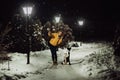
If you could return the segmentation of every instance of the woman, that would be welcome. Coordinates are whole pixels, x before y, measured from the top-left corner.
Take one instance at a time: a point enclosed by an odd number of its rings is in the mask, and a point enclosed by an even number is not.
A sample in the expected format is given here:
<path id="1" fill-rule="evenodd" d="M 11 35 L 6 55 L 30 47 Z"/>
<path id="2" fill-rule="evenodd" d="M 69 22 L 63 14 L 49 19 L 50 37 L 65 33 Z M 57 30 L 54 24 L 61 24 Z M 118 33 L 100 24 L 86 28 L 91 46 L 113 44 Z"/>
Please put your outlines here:
<path id="1" fill-rule="evenodd" d="M 59 44 L 60 45 L 62 41 L 62 32 L 61 31 L 57 31 L 54 27 L 52 30 L 48 32 L 48 36 L 50 37 L 49 45 L 52 57 L 53 65 L 57 65 L 58 64 L 57 61 L 57 52 L 56 52 L 58 48 Z"/>

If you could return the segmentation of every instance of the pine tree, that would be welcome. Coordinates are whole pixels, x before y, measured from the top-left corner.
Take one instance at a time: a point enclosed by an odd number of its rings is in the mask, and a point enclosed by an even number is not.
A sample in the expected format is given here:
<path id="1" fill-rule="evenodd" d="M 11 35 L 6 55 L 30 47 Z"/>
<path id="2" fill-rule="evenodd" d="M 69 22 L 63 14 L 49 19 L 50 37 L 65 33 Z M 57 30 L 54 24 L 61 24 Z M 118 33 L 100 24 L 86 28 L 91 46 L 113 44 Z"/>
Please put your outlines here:
<path id="1" fill-rule="evenodd" d="M 115 37 L 114 38 L 113 45 L 114 53 L 113 51 L 114 57 L 113 55 L 114 65 L 115 69 L 119 67 L 120 67 L 119 64 L 120 66 L 120 26 L 118 25 L 115 32 Z"/>
<path id="2" fill-rule="evenodd" d="M 8 52 L 7 52 L 10 47 L 12 46 L 13 42 L 12 41 L 8 42 L 10 41 L 6 42 L 5 40 L 9 38 L 6 37 L 7 33 L 8 35 L 9 33 L 12 29 L 11 22 L 8 22 L 8 23 L 5 27 L 3 26 L 1 26 L 0 37 L 0 60 L 10 60 L 10 57 L 8 56 Z M 3 30 L 2 27 L 4 27 Z"/>
<path id="3" fill-rule="evenodd" d="M 24 18 L 19 14 L 15 14 L 13 17 L 12 22 L 12 26 L 13 28 L 8 35 L 7 35 L 9 40 L 6 41 L 12 41 L 13 43 L 13 48 L 12 46 L 10 50 L 12 51 L 26 53 L 28 49 L 28 38 L 27 34 L 28 34 L 26 30 L 26 23 Z"/>
<path id="4" fill-rule="evenodd" d="M 66 24 L 65 24 L 61 21 L 58 23 L 52 22 L 54 23 L 50 23 L 50 21 L 48 21 L 48 23 L 47 21 L 45 25 L 44 25 L 42 33 L 43 33 L 43 36 L 47 42 L 48 41 L 51 39 L 48 37 L 48 31 L 52 29 L 53 27 L 57 30 L 60 31 L 58 30 L 62 31 L 62 32 L 64 35 L 62 43 L 60 46 L 61 47 L 65 46 L 68 42 L 74 40 L 74 37 L 72 33 L 72 29 Z"/>
<path id="5" fill-rule="evenodd" d="M 39 19 L 37 18 L 33 18 L 29 19 L 29 24 L 30 25 L 26 26 L 26 19 L 19 14 L 15 14 L 13 17 L 12 22 L 11 20 L 12 30 L 8 33 L 10 34 L 8 34 L 4 37 L 4 39 L 5 37 L 4 42 L 11 42 L 11 41 L 13 42 L 12 47 L 8 50 L 15 52 L 19 52 L 24 53 L 28 52 L 29 48 L 30 44 L 31 46 L 31 51 L 42 50 L 46 48 L 47 48 L 46 43 L 44 39 L 43 37 L 42 39 L 42 35 L 41 32 L 43 27 Z M 29 44 L 29 36 L 28 36 L 29 34 L 31 38 L 31 42 Z"/>
<path id="6" fill-rule="evenodd" d="M 32 49 L 33 51 L 38 50 L 43 50 L 47 48 L 46 42 L 42 35 L 43 26 L 42 25 L 41 21 L 37 18 L 33 20 L 33 30 L 32 39 L 32 43 L 35 43 L 33 44 L 32 45 Z"/>

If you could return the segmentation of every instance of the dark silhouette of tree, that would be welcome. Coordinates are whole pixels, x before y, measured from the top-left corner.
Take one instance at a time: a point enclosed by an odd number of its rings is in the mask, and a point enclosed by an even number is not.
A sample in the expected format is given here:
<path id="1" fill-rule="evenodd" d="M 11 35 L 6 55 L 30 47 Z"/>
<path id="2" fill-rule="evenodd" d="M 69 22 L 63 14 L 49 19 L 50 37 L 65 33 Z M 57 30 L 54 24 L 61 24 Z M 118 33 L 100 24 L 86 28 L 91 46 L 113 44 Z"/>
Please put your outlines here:
<path id="1" fill-rule="evenodd" d="M 120 50 L 120 26 L 118 25 L 115 32 L 115 37 L 114 38 L 113 45 L 114 51 L 115 49 L 114 55 L 119 56 L 120 56 L 120 52 L 119 54 Z"/>
<path id="2" fill-rule="evenodd" d="M 52 23 L 49 21 L 47 22 L 46 23 L 43 27 L 43 29 L 42 33 L 44 38 L 47 42 L 50 40 L 48 36 L 48 31 L 52 29 L 53 28 L 54 28 L 59 31 L 62 31 L 64 38 L 63 36 L 62 44 L 59 46 L 61 47 L 65 46 L 68 42 L 74 40 L 73 34 L 72 33 L 72 29 L 66 24 L 64 24 L 61 20 L 59 23 L 55 23 L 55 22 Z"/>
<path id="3" fill-rule="evenodd" d="M 41 22 L 38 18 L 33 20 L 33 24 L 32 28 L 33 28 L 32 41 L 33 45 L 32 43 L 32 50 L 34 51 L 39 50 L 43 50 L 47 48 L 46 42 L 42 35 L 42 33 L 43 27 Z"/>
<path id="4" fill-rule="evenodd" d="M 113 52 L 114 56 L 114 58 L 115 64 L 113 65 L 117 68 L 118 67 L 120 67 L 119 65 L 120 63 L 120 26 L 118 24 L 115 32 L 115 35 L 113 43 L 114 54 Z"/>
<path id="5" fill-rule="evenodd" d="M 46 43 L 44 39 L 43 37 L 42 39 L 42 34 L 41 34 L 43 26 L 42 25 L 39 19 L 37 18 L 30 18 L 28 22 L 29 23 L 27 27 L 26 24 L 26 18 L 21 16 L 20 14 L 15 14 L 13 17 L 12 21 L 11 22 L 12 30 L 8 32 L 10 33 L 6 35 L 5 34 L 4 41 L 3 40 L 4 44 L 6 42 L 13 42 L 12 47 L 11 46 L 9 50 L 15 52 L 27 53 L 29 49 L 30 44 L 31 46 L 31 51 L 42 50 L 46 48 L 47 48 Z M 29 34 L 31 37 L 31 43 L 29 43 Z"/>
<path id="6" fill-rule="evenodd" d="M 6 35 L 12 30 L 12 26 L 10 20 L 5 27 L 5 28 L 0 31 L 0 51 L 4 51 L 9 49 L 8 48 L 12 45 L 13 42 L 12 41 L 8 42 L 5 42 L 6 38 L 7 40 Z"/>

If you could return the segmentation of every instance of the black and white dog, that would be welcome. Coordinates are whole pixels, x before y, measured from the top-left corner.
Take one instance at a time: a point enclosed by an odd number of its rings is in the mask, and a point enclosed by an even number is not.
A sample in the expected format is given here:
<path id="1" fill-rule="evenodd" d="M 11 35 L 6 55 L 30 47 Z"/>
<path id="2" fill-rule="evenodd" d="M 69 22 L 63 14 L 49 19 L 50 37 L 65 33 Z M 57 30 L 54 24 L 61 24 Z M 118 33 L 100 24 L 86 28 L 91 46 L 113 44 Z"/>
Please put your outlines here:
<path id="1" fill-rule="evenodd" d="M 70 60 L 70 53 L 71 47 L 69 48 L 67 48 L 67 50 L 64 54 L 64 62 L 63 60 L 62 64 L 67 64 L 71 65 Z"/>

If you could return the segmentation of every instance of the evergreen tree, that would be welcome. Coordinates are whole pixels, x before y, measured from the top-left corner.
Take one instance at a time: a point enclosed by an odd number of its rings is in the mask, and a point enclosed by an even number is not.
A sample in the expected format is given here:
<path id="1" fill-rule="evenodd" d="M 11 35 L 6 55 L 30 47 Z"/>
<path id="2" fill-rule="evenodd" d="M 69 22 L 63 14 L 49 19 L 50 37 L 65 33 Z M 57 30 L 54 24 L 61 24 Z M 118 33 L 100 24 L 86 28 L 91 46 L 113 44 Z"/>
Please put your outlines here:
<path id="1" fill-rule="evenodd" d="M 10 34 L 8 34 L 4 37 L 4 39 L 5 37 L 4 42 L 13 42 L 12 45 L 12 47 L 8 50 L 15 52 L 27 53 L 28 49 L 29 51 L 29 46 L 31 46 L 31 51 L 42 50 L 46 48 L 47 48 L 46 43 L 44 39 L 43 37 L 42 39 L 42 35 L 41 32 L 43 27 L 39 19 L 37 18 L 33 18 L 29 19 L 29 23 L 28 21 L 29 25 L 27 27 L 26 24 L 26 19 L 19 14 L 15 14 L 13 17 L 11 25 L 12 25 L 12 30 L 8 33 Z M 31 38 L 31 42 L 29 42 L 29 34 Z"/>
<path id="2" fill-rule="evenodd" d="M 114 53 L 113 51 L 114 57 L 113 55 L 114 65 L 115 69 L 116 68 L 120 67 L 120 26 L 118 25 L 115 32 L 115 37 L 114 38 L 113 45 Z"/>
<path id="3" fill-rule="evenodd" d="M 65 24 L 61 21 L 58 23 L 54 23 L 56 22 L 50 23 L 48 20 L 48 23 L 47 21 L 45 25 L 44 25 L 42 33 L 44 38 L 45 38 L 46 41 L 49 41 L 50 40 L 48 36 L 48 31 L 52 29 L 53 28 L 54 28 L 59 31 L 59 30 L 62 31 L 63 35 L 64 35 L 62 43 L 60 46 L 61 47 L 65 46 L 68 42 L 74 40 L 74 37 L 72 33 L 72 29 L 66 24 Z"/>
<path id="4" fill-rule="evenodd" d="M 36 19 L 33 19 L 33 24 L 32 28 L 33 28 L 32 41 L 33 45 L 32 43 L 32 50 L 34 51 L 39 50 L 43 50 L 47 48 L 46 42 L 42 35 L 42 33 L 43 27 L 41 22 L 38 18 L 34 18 Z"/>
<path id="5" fill-rule="evenodd" d="M 11 22 L 7 22 L 9 23 L 4 27 L 5 26 L 1 26 L 0 37 L 0 51 L 4 51 L 8 50 L 8 47 L 9 49 L 11 45 L 12 47 L 13 42 L 11 41 L 9 42 L 4 40 L 9 39 L 5 36 L 8 34 L 9 34 L 9 33 L 12 29 L 12 27 Z M 2 28 L 3 27 L 5 28 Z"/>
<path id="6" fill-rule="evenodd" d="M 6 41 L 13 41 L 13 46 L 10 50 L 12 51 L 26 53 L 28 49 L 28 34 L 27 36 L 28 33 L 26 29 L 26 23 L 24 18 L 19 14 L 15 14 L 13 17 L 12 22 L 12 26 L 13 28 L 8 35 L 7 35 L 9 40 Z"/>

